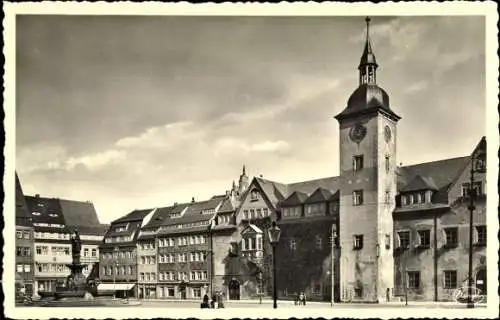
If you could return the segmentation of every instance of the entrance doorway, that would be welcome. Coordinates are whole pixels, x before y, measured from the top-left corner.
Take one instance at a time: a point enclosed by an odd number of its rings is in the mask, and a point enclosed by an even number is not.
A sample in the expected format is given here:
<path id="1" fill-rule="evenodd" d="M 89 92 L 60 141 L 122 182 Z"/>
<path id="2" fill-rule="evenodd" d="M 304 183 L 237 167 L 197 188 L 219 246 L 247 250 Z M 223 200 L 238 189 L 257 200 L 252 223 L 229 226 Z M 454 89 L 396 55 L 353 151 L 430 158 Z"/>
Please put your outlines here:
<path id="1" fill-rule="evenodd" d="M 229 284 L 229 299 L 232 300 L 240 300 L 240 284 L 238 280 L 234 279 L 232 279 Z"/>
<path id="2" fill-rule="evenodd" d="M 478 271 L 476 275 L 476 279 L 475 284 L 476 282 L 476 288 L 480 290 L 481 294 L 485 295 L 487 292 L 486 269 L 484 268 Z"/>

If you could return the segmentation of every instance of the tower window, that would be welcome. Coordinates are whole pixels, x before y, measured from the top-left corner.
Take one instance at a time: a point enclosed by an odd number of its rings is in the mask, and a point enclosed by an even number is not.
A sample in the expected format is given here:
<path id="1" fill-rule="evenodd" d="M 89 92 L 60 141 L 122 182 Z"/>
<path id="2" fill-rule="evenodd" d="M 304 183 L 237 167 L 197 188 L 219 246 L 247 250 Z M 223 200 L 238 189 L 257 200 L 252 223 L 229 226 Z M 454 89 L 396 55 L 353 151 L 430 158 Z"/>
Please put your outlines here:
<path id="1" fill-rule="evenodd" d="M 353 248 L 355 250 L 359 250 L 363 248 L 363 235 L 354 235 L 354 239 Z"/>
<path id="2" fill-rule="evenodd" d="M 385 194 L 385 202 L 386 204 L 390 204 L 391 202 L 391 198 L 390 191 L 386 191 Z"/>
<path id="3" fill-rule="evenodd" d="M 363 159 L 364 161 L 363 155 L 357 155 L 353 157 L 353 169 L 354 171 L 358 171 L 362 169 L 363 169 L 364 163 Z"/>
<path id="4" fill-rule="evenodd" d="M 390 171 L 390 157 L 391 156 L 387 155 L 385 157 L 385 169 L 387 173 Z"/>
<path id="5" fill-rule="evenodd" d="M 353 191 L 353 205 L 358 206 L 363 204 L 363 190 L 357 190 Z"/>

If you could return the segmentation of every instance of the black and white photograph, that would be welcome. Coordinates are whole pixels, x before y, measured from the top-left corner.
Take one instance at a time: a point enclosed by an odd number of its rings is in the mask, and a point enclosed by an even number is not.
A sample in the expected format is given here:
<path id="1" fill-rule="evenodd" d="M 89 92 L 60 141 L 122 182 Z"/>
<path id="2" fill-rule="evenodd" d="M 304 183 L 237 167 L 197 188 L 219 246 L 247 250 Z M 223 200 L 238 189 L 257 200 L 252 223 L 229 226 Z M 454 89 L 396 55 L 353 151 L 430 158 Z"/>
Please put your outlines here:
<path id="1" fill-rule="evenodd" d="M 260 4 L 51 3 L 5 4 L 5 80 L 4 262 L 3 287 L 8 318 L 138 318 L 369 317 L 392 318 L 422 317 L 485 318 L 498 316 L 498 156 L 498 64 L 497 17 L 494 3 L 407 3 L 353 6 L 335 3 Z"/>

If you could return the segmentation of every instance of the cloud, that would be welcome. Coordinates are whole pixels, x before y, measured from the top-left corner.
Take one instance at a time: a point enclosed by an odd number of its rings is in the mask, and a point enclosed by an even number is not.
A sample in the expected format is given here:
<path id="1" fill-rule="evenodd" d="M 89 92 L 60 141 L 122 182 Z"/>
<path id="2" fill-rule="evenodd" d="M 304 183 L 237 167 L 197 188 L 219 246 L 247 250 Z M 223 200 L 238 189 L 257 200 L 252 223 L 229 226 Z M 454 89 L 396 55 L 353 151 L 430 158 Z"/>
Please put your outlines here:
<path id="1" fill-rule="evenodd" d="M 289 150 L 290 147 L 288 143 L 282 140 L 278 140 L 280 141 L 266 141 L 259 143 L 253 144 L 250 148 L 251 151 L 264 152 L 281 152 Z"/>
<path id="2" fill-rule="evenodd" d="M 423 80 L 416 82 L 409 85 L 405 90 L 406 93 L 413 93 L 425 90 L 429 85 L 429 81 Z"/>
<path id="3" fill-rule="evenodd" d="M 194 131 L 189 131 L 189 128 L 193 126 L 193 122 L 178 122 L 174 123 L 170 123 L 163 126 L 149 128 L 137 136 L 132 136 L 119 139 L 116 143 L 116 147 L 130 148 L 139 147 L 144 148 L 171 147 L 173 143 L 177 139 L 186 139 L 193 135 Z"/>

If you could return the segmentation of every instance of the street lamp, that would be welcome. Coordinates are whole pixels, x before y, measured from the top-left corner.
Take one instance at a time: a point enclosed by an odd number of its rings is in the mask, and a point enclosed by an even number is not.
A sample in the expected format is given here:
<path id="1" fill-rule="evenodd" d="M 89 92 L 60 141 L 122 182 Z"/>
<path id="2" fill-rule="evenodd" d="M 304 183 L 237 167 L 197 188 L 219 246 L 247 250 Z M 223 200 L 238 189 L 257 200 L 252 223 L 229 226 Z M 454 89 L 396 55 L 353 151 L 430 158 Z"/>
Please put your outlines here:
<path id="1" fill-rule="evenodd" d="M 268 235 L 272 246 L 273 266 L 273 295 L 274 299 L 273 308 L 277 309 L 277 288 L 276 267 L 276 247 L 279 241 L 280 236 L 281 232 L 280 228 L 277 225 L 275 221 L 273 221 L 272 224 L 271 228 L 268 229 Z"/>
<path id="2" fill-rule="evenodd" d="M 335 305 L 334 304 L 335 293 L 334 289 L 335 281 L 335 261 L 336 243 L 337 235 L 335 229 L 335 225 L 332 225 L 331 232 L 331 306 Z"/>
<path id="3" fill-rule="evenodd" d="M 118 251 L 119 251 L 118 247 L 115 247 L 113 251 L 113 255 L 114 259 L 113 264 L 113 285 L 114 283 L 113 290 L 113 298 L 116 298 L 116 274 L 118 270 L 117 266 L 118 266 L 117 260 L 118 258 Z"/>
<path id="4" fill-rule="evenodd" d="M 214 274 L 213 259 L 213 238 L 212 233 L 213 235 L 213 229 L 215 226 L 215 219 L 211 219 L 208 228 L 210 247 L 210 273 L 210 297 L 213 297 L 213 278 Z"/>
<path id="5" fill-rule="evenodd" d="M 258 276 L 259 295 L 259 304 L 262 304 L 262 286 L 263 276 L 262 271 L 263 270 L 259 269 Z"/>
<path id="6" fill-rule="evenodd" d="M 470 213 L 469 220 L 469 255 L 468 286 L 468 291 L 467 308 L 474 308 L 474 304 L 472 300 L 472 275 L 473 265 L 472 267 L 473 259 L 473 215 L 475 208 L 474 201 L 475 203 L 476 190 L 474 187 L 475 180 L 474 179 L 474 173 L 484 173 L 486 170 L 486 139 L 483 137 L 478 146 L 474 151 L 471 157 L 470 182 L 469 191 L 470 203 L 468 208 Z"/>

